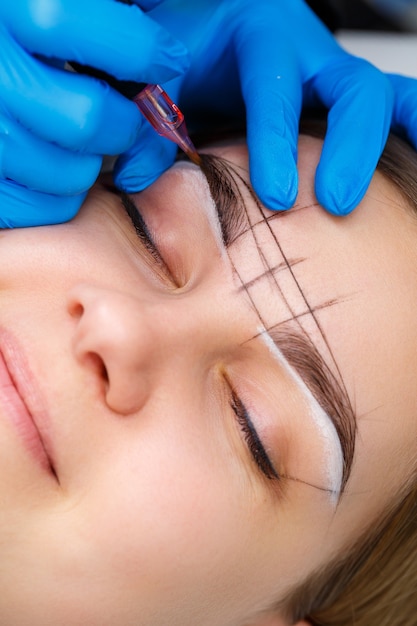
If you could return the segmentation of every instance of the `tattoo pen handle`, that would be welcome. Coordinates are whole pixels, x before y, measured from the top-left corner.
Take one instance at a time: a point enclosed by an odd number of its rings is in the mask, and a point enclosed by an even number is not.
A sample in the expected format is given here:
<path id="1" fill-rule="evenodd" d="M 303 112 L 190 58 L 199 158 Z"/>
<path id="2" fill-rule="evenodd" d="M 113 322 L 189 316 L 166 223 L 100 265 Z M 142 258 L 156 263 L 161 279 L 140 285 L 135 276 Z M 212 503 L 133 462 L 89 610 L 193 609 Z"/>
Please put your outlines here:
<path id="1" fill-rule="evenodd" d="M 161 86 L 131 81 L 118 80 L 113 76 L 99 69 L 71 61 L 67 64 L 78 73 L 86 74 L 105 81 L 113 88 L 126 97 L 134 101 L 136 105 L 158 134 L 176 143 L 197 166 L 202 162 L 188 134 L 183 114 Z"/>

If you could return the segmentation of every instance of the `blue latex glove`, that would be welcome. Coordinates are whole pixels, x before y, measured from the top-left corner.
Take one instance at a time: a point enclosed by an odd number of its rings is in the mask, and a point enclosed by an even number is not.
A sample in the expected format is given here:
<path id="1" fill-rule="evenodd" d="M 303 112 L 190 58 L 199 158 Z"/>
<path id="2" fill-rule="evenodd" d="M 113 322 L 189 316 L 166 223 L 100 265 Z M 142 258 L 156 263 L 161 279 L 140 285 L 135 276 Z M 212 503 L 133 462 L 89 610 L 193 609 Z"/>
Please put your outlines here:
<path id="1" fill-rule="evenodd" d="M 416 146 L 415 114 L 409 117 L 412 106 L 404 107 L 399 104 L 404 98 L 404 84 L 390 79 L 367 62 L 343 51 L 332 35 L 302 0 L 194 0 L 193 4 L 185 0 L 167 0 L 151 12 L 152 17 L 165 26 L 189 48 L 191 55 L 191 68 L 183 77 L 164 86 L 172 98 L 177 98 L 188 123 L 205 123 L 213 113 L 234 117 L 246 109 L 251 181 L 258 196 L 270 209 L 287 209 L 295 202 L 298 184 L 296 164 L 298 125 L 302 105 L 323 105 L 329 110 L 328 129 L 320 162 L 316 174 L 316 192 L 318 200 L 328 211 L 339 215 L 348 213 L 359 203 L 366 191 L 384 146 L 392 122 L 405 126 Z M 129 191 L 136 191 L 144 187 L 172 163 L 176 148 L 144 126 L 138 141 L 116 164 L 115 178 L 117 185 Z M 417 103 L 417 82 L 410 79 L 407 83 L 409 102 Z M 198 118 L 198 111 L 205 113 Z"/>
<path id="2" fill-rule="evenodd" d="M 0 7 L 0 227 L 7 227 L 61 222 L 70 219 L 77 211 L 88 189 L 97 177 L 104 154 L 120 154 L 135 141 L 143 120 L 134 104 L 98 80 L 64 71 L 62 60 L 72 60 L 95 66 L 120 78 L 152 82 L 165 81 L 181 73 L 188 65 L 188 55 L 184 47 L 136 6 L 128 6 L 112 0 L 3 0 Z M 158 0 L 135 0 L 145 10 L 155 6 Z"/>

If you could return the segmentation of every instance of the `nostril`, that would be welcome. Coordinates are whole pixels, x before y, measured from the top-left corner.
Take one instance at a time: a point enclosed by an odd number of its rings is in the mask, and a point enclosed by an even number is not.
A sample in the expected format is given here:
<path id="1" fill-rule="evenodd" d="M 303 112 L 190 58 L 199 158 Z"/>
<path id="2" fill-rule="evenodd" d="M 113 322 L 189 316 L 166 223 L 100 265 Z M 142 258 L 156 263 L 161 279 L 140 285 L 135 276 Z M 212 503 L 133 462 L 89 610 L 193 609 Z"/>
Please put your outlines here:
<path id="1" fill-rule="evenodd" d="M 109 382 L 109 378 L 107 369 L 103 361 L 102 360 L 101 374 L 102 378 L 107 385 Z"/>
<path id="2" fill-rule="evenodd" d="M 69 304 L 68 309 L 70 316 L 74 318 L 79 319 L 81 318 L 84 312 L 84 308 L 82 304 L 80 302 L 74 301 Z"/>
<path id="3" fill-rule="evenodd" d="M 159 328 L 159 312 L 154 326 L 152 316 L 155 302 L 137 298 L 136 294 L 119 290 L 114 286 L 104 287 L 81 283 L 70 289 L 66 301 L 66 314 L 72 356 L 80 376 L 85 381 L 87 390 L 98 400 L 102 401 L 113 412 L 122 415 L 129 415 L 139 410 L 146 401 L 150 393 L 151 372 L 160 368 L 155 365 L 161 348 L 156 332 Z"/>
<path id="4" fill-rule="evenodd" d="M 84 357 L 86 364 L 95 372 L 97 376 L 105 385 L 107 387 L 109 383 L 109 378 L 108 371 L 103 360 L 97 353 L 93 352 L 87 352 Z"/>

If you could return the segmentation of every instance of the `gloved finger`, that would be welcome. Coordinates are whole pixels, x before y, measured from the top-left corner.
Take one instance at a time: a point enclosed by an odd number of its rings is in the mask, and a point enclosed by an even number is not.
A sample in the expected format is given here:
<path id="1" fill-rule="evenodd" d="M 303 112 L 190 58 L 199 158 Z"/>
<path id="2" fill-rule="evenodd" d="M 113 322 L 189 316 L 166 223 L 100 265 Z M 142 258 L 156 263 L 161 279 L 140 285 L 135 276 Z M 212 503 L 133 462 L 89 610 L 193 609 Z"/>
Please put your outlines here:
<path id="1" fill-rule="evenodd" d="M 188 65 L 188 54 L 182 43 L 175 39 L 164 29 L 136 6 L 108 0 L 49 0 L 40 5 L 39 10 L 34 10 L 32 0 L 20 0 L 20 2 L 6 3 L 3 11 L 0 6 L 0 15 L 3 23 L 16 40 L 30 52 L 74 61 L 101 69 L 120 79 L 155 83 L 166 81 L 183 72 Z"/>
<path id="2" fill-rule="evenodd" d="M 354 209 L 364 196 L 375 170 L 389 133 L 394 101 L 392 88 L 387 78 L 378 70 L 363 59 L 354 58 L 347 56 L 339 60 L 328 67 L 321 70 L 313 80 L 312 88 L 326 107 L 330 109 L 328 116 L 328 126 L 321 157 L 316 173 L 316 194 L 319 201 L 328 211 L 336 215 L 345 215 Z"/>
<path id="3" fill-rule="evenodd" d="M 393 129 L 398 132 L 404 133 L 417 150 L 417 80 L 409 77 L 392 74 L 387 75 L 394 90 L 395 96 L 395 100 L 392 124 Z"/>
<path id="4" fill-rule="evenodd" d="M 11 180 L 0 180 L 0 197 L 1 201 L 0 222 L 0 228 L 28 227 L 46 225 L 66 222 L 73 218 L 77 213 L 85 197 L 87 192 L 73 196 L 61 197 L 30 190 Z"/>
<path id="5" fill-rule="evenodd" d="M 296 166 L 298 130 L 302 99 L 302 80 L 294 46 L 285 36 L 277 38 L 276 25 L 267 15 L 256 20 L 242 21 L 236 30 L 236 44 L 239 48 L 238 62 L 243 96 L 246 107 L 250 175 L 253 186 L 260 199 L 268 208 L 276 210 L 286 209 L 292 206 L 297 195 L 298 179 Z M 269 59 L 266 65 L 264 59 Z"/>
<path id="6" fill-rule="evenodd" d="M 134 145 L 127 151 L 120 156 L 116 162 L 113 171 L 113 178 L 115 183 L 118 188 L 130 193 L 138 192 L 147 187 L 152 183 L 167 169 L 173 164 L 177 150 L 177 146 L 171 141 L 156 134 L 155 130 L 147 123 L 144 124 L 138 139 Z"/>
<path id="7" fill-rule="evenodd" d="M 98 155 L 84 154 L 67 151 L 54 144 L 42 141 L 10 118 L 0 115 L 0 177 L 4 179 L 12 179 L 27 187 L 40 192 L 47 192 L 59 195 L 70 196 L 83 192 L 89 188 L 96 179 L 100 170 L 102 158 Z M 4 212 L 2 207 L 0 213 Z"/>
<path id="8" fill-rule="evenodd" d="M 135 105 L 100 81 L 57 69 L 44 64 L 27 53 L 9 36 L 0 37 L 0 44 L 5 56 L 0 66 L 0 99 L 3 108 L 23 125 L 47 141 L 52 141 L 71 150 L 82 149 L 94 153 L 118 154 L 131 145 L 135 138 L 142 122 L 141 116 Z"/>

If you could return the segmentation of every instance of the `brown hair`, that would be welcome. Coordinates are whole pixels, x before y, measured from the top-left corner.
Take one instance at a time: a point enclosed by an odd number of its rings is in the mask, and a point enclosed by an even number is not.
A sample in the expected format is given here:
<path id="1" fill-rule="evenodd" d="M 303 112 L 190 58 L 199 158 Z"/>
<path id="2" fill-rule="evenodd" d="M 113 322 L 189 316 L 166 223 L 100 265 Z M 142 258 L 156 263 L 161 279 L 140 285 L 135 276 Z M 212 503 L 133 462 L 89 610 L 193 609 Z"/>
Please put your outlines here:
<path id="1" fill-rule="evenodd" d="M 417 622 L 417 484 L 414 470 L 413 480 L 404 486 L 403 492 L 370 534 L 368 529 L 342 557 L 337 558 L 329 565 L 311 575 L 288 596 L 281 607 L 291 624 L 305 618 L 315 626 L 414 626 Z M 401 192 L 412 212 L 417 217 L 417 154 L 405 141 L 393 136 L 389 140 L 377 168 Z M 323 137 L 323 131 L 314 126 L 305 128 L 306 134 Z M 415 468 L 409 468 L 411 474 Z"/>

